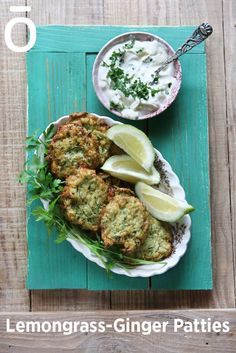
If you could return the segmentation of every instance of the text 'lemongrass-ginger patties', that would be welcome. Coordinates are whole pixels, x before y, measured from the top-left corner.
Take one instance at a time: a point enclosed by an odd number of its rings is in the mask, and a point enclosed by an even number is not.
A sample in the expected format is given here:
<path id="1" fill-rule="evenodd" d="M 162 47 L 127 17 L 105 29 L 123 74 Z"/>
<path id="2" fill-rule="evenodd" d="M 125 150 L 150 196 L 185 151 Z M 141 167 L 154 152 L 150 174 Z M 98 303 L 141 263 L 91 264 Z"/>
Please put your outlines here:
<path id="1" fill-rule="evenodd" d="M 148 229 L 148 213 L 143 205 L 136 197 L 130 196 L 126 196 L 122 194 L 113 197 L 111 200 L 103 210 L 101 220 L 101 236 L 106 247 L 109 247 L 113 245 L 119 245 L 124 253 L 131 253 L 135 251 L 146 238 Z"/>
<path id="2" fill-rule="evenodd" d="M 108 202 L 109 185 L 104 182 L 102 178 L 97 175 L 95 171 L 83 168 L 81 168 L 76 175 L 72 175 L 66 179 L 66 185 L 63 190 L 61 196 L 61 204 L 67 219 L 74 224 L 80 225 L 82 229 L 90 230 L 95 232 L 99 229 L 100 223 L 100 213 L 102 209 Z"/>
<path id="3" fill-rule="evenodd" d="M 170 227 L 167 223 L 160 221 L 149 215 L 148 220 L 149 224 L 149 228 L 147 233 L 147 237 L 138 249 L 135 255 L 136 258 L 153 261 L 158 261 L 167 257 L 171 255 L 172 249 L 172 242 L 173 238 Z"/>

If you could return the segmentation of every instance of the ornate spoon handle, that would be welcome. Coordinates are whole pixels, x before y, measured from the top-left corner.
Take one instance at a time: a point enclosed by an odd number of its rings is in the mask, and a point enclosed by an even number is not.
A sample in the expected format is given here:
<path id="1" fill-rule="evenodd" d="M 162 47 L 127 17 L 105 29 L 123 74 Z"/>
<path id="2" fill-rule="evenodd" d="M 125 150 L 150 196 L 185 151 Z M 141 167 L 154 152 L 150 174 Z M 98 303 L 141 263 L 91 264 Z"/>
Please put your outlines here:
<path id="1" fill-rule="evenodd" d="M 177 59 L 182 55 L 189 51 L 190 50 L 194 47 L 198 45 L 202 42 L 212 34 L 213 30 L 212 26 L 207 23 L 202 23 L 201 25 L 196 28 L 191 37 L 188 38 L 185 43 L 183 43 L 181 47 L 177 49 L 174 55 L 170 56 L 162 66 L 155 71 L 155 75 L 158 75 L 159 72 L 165 68 L 168 64 Z"/>

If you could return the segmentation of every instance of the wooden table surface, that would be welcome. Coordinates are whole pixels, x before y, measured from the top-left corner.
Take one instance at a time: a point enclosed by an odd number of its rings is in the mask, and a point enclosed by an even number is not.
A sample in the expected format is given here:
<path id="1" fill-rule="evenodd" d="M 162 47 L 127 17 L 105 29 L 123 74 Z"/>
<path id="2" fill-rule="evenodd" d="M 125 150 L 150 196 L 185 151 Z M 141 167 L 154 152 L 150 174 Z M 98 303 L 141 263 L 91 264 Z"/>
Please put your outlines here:
<path id="1" fill-rule="evenodd" d="M 24 158 L 24 142 L 26 131 L 26 88 L 25 55 L 13 53 L 5 46 L 2 34 L 0 65 L 1 78 L 0 91 L 1 122 L 0 131 L 0 209 L 1 234 L 0 239 L 0 311 L 40 311 L 116 309 L 120 310 L 139 309 L 235 308 L 236 280 L 235 262 L 236 258 L 235 242 L 236 216 L 236 123 L 235 119 L 236 91 L 236 62 L 235 58 L 236 42 L 236 0 L 81 0 L 53 0 L 49 1 L 37 0 L 26 0 L 27 5 L 31 5 L 32 9 L 28 16 L 37 24 L 88 24 L 161 25 L 197 25 L 206 20 L 214 27 L 214 34 L 207 43 L 209 119 L 210 125 L 210 153 L 212 236 L 214 282 L 214 291 L 176 291 L 171 292 L 147 291 L 115 291 L 91 292 L 82 290 L 32 291 L 25 290 L 25 281 L 27 266 L 27 256 L 25 206 L 25 189 L 17 183 L 16 178 L 23 166 Z M 1 0 L 1 34 L 9 19 L 16 15 L 9 12 L 9 5 L 22 5 L 22 0 Z M 25 26 L 19 26 L 15 34 L 17 43 L 24 43 L 27 36 Z"/>

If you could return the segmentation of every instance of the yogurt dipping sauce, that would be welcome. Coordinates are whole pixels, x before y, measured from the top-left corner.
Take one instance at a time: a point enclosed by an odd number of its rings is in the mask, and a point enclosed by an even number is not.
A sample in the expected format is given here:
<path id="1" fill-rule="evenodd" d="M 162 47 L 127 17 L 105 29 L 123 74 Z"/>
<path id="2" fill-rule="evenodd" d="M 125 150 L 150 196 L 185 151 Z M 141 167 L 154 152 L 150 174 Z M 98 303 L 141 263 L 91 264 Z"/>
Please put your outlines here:
<path id="1" fill-rule="evenodd" d="M 170 93 L 171 87 L 175 84 L 176 80 L 174 76 L 175 68 L 172 62 L 156 76 L 155 72 L 166 60 L 168 56 L 166 48 L 162 43 L 156 40 L 146 41 L 133 40 L 124 42 L 113 46 L 105 55 L 101 64 L 98 69 L 98 84 L 103 93 L 108 98 L 110 109 L 115 111 L 119 111 L 122 116 L 131 119 L 137 119 L 142 116 L 157 110 L 163 106 L 166 102 Z"/>

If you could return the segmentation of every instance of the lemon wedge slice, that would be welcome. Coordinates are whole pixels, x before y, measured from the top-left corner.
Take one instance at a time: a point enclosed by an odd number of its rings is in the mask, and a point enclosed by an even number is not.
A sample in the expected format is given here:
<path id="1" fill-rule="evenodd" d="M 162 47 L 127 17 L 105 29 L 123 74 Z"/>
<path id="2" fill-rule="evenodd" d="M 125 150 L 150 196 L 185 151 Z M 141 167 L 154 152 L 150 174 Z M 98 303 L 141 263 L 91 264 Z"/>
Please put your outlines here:
<path id="1" fill-rule="evenodd" d="M 151 172 L 147 173 L 145 169 L 140 166 L 134 159 L 127 155 L 116 155 L 118 156 L 113 156 L 108 159 L 101 168 L 103 170 L 113 176 L 130 183 L 137 183 L 138 181 L 142 181 L 150 185 L 154 184 L 158 184 L 160 181 L 160 175 L 158 171 L 153 167 L 151 168 Z"/>
<path id="2" fill-rule="evenodd" d="M 190 205 L 185 202 L 183 202 L 172 197 L 141 182 L 138 182 L 135 186 L 135 191 L 140 200 L 141 200 L 147 209 L 153 216 L 159 220 L 169 222 L 174 222 L 178 220 L 188 213 L 195 209 Z"/>
<path id="3" fill-rule="evenodd" d="M 130 125 L 122 124 L 124 125 L 115 125 L 108 129 L 107 133 L 107 137 L 126 152 L 130 156 L 141 166 L 148 172 L 151 172 L 155 156 L 155 152 L 151 142 L 145 134 L 140 130 Z"/>

